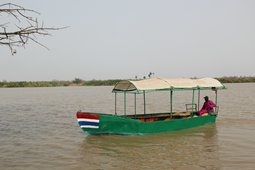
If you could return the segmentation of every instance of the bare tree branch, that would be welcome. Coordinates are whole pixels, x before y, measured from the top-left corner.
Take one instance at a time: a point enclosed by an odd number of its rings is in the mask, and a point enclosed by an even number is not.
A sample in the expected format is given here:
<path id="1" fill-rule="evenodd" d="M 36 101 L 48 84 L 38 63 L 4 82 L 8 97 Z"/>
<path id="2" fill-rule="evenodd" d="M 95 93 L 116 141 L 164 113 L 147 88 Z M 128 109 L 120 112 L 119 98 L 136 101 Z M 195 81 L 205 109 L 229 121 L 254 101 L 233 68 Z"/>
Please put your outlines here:
<path id="1" fill-rule="evenodd" d="M 47 49 L 48 49 L 45 45 L 41 44 L 37 39 L 38 36 L 48 36 L 50 35 L 50 31 L 53 31 L 63 29 L 68 27 L 55 28 L 53 27 L 44 27 L 44 26 L 43 22 L 39 22 L 37 18 L 30 15 L 37 15 L 41 14 L 36 11 L 29 9 L 27 9 L 21 6 L 11 3 L 8 3 L 0 5 L 0 18 L 2 14 L 6 14 L 17 22 L 17 24 L 11 23 L 10 22 L 6 23 L 0 24 L 0 45 L 7 46 L 8 46 L 13 56 L 16 52 L 16 51 L 15 47 L 25 47 L 25 45 L 27 45 L 29 41 L 31 41 Z"/>

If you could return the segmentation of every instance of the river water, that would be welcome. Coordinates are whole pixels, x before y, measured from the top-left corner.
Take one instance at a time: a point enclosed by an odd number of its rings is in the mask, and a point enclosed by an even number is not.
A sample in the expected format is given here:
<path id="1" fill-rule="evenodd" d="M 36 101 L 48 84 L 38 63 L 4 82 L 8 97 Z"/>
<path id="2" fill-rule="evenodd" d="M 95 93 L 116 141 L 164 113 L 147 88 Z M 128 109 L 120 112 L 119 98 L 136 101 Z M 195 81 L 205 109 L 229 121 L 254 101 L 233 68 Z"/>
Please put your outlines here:
<path id="1" fill-rule="evenodd" d="M 114 96 L 111 92 L 112 87 L 66 87 L 44 88 L 22 88 L 0 89 L 0 169 L 6 170 L 11 169 L 23 169 L 27 170 L 42 169 L 86 170 L 123 169 L 132 169 L 136 170 L 145 169 L 175 169 L 179 170 L 184 169 L 194 170 L 207 169 L 211 170 L 255 169 L 255 83 L 249 83 L 245 84 L 226 84 L 227 90 L 218 91 L 218 103 L 220 106 L 220 111 L 216 124 L 170 133 L 157 134 L 138 136 L 105 135 L 97 136 L 89 136 L 83 133 L 78 126 L 75 115 L 77 110 L 99 112 L 114 113 Z M 157 110 L 162 111 L 167 111 L 169 107 L 169 95 L 149 93 L 147 97 L 147 107 L 146 111 L 153 112 Z M 191 94 L 188 92 L 177 92 L 174 95 L 175 110 L 185 110 L 184 103 L 191 101 Z M 123 114 L 123 96 L 119 95 L 117 99 L 118 106 L 117 111 Z M 132 102 L 133 96 L 128 96 L 128 113 L 132 111 Z M 142 102 L 138 96 L 138 104 L 137 112 L 143 112 Z M 204 92 L 200 95 L 209 95 L 214 101 L 214 92 Z M 201 99 L 200 108 L 203 101 Z"/>

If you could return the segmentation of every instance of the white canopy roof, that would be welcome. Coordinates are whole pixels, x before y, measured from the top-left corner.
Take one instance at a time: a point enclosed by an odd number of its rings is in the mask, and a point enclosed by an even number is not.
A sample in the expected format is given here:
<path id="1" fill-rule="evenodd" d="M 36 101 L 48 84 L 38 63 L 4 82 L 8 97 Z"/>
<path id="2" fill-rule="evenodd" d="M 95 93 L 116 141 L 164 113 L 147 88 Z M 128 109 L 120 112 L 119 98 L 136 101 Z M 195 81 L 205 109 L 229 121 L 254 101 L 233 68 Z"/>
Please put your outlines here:
<path id="1" fill-rule="evenodd" d="M 217 80 L 213 78 L 190 79 L 188 78 L 171 78 L 173 79 L 165 78 L 149 78 L 151 79 L 146 79 L 133 81 L 129 80 L 121 81 L 114 86 L 113 92 L 116 91 L 138 91 L 161 90 L 166 90 L 173 89 L 171 90 L 180 89 L 209 89 L 213 88 L 218 89 L 223 89 L 224 85 L 222 84 Z"/>

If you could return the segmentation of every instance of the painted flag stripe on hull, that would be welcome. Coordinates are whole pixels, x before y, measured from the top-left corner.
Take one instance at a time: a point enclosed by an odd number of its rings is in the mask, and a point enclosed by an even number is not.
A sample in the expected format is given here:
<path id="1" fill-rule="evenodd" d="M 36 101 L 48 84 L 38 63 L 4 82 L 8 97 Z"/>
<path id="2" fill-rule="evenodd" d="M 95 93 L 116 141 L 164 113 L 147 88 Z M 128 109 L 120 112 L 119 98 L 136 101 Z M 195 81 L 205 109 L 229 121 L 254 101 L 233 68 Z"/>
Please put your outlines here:
<path id="1" fill-rule="evenodd" d="M 76 120 L 78 120 L 78 122 L 84 121 L 85 122 L 95 122 L 99 123 L 99 120 L 95 119 L 90 119 L 80 118 Z"/>
<path id="2" fill-rule="evenodd" d="M 84 113 L 80 112 L 77 112 L 77 118 L 80 119 L 84 118 L 85 119 L 94 119 L 98 120 L 99 119 L 99 115 L 93 114 Z"/>
<path id="3" fill-rule="evenodd" d="M 99 128 L 99 115 L 95 114 L 88 113 L 84 112 L 77 112 L 77 117 L 78 123 L 81 128 Z"/>
<path id="4" fill-rule="evenodd" d="M 100 128 L 97 126 L 93 126 L 87 125 L 83 125 L 79 127 L 82 128 Z"/>
<path id="5" fill-rule="evenodd" d="M 99 128 L 99 122 L 90 122 L 84 121 L 80 121 L 78 122 L 80 127 L 83 128 L 81 127 L 88 128 Z"/>

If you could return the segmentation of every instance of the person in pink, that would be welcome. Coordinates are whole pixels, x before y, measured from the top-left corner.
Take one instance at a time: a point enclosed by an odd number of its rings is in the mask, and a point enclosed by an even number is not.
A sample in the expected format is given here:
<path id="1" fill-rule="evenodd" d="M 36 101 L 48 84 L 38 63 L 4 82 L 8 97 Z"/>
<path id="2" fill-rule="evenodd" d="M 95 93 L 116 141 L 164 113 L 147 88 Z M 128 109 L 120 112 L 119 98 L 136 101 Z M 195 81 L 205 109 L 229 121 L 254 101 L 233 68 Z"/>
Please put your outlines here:
<path id="1" fill-rule="evenodd" d="M 206 96 L 204 97 L 205 101 L 202 108 L 201 109 L 198 113 L 198 116 L 202 116 L 203 114 L 208 113 L 214 112 L 213 106 L 214 107 L 216 107 L 216 105 L 213 101 L 209 100 L 209 98 L 210 97 Z"/>

